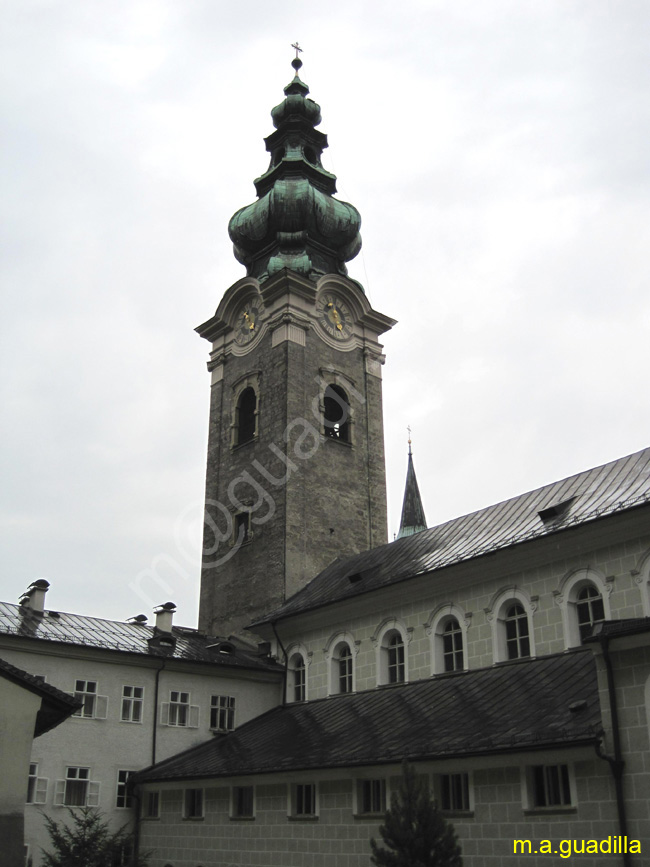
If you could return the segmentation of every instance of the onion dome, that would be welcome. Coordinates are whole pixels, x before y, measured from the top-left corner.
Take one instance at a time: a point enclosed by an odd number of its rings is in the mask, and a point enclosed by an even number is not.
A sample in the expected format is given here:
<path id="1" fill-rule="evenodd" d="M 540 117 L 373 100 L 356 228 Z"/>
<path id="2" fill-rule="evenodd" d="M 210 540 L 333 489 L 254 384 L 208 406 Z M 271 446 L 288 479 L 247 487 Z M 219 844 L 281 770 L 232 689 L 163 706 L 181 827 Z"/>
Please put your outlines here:
<path id="1" fill-rule="evenodd" d="M 271 111 L 275 131 L 264 140 L 271 159 L 269 169 L 255 181 L 257 201 L 237 211 L 230 220 L 229 231 L 236 258 L 246 267 L 248 276 L 253 276 L 262 282 L 286 267 L 314 280 L 327 273 L 347 274 L 345 263 L 357 255 L 361 247 L 359 212 L 351 205 L 332 197 L 336 190 L 336 176 L 323 169 L 320 156 L 327 145 L 327 136 L 314 128 L 321 122 L 320 105 L 307 97 L 310 88 L 297 75 L 302 63 L 297 56 L 292 62 L 296 77 L 284 88 L 285 100 Z"/>

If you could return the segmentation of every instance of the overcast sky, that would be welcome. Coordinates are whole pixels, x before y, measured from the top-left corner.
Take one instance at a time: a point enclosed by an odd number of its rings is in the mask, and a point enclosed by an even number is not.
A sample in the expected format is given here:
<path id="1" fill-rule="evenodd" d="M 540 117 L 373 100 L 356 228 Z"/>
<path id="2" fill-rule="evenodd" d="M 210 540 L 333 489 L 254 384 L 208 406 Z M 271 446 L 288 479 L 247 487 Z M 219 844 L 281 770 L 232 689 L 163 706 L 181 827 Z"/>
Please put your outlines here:
<path id="1" fill-rule="evenodd" d="M 170 598 L 178 604 L 177 622 L 196 626 L 198 590 L 197 532 L 203 492 L 209 393 L 208 346 L 192 329 L 212 315 L 224 291 L 245 273 L 232 254 L 226 228 L 232 212 L 256 198 L 252 181 L 269 165 L 262 138 L 273 131 L 269 113 L 292 76 L 290 43 L 298 39 L 304 48 L 302 76 L 320 106 L 330 145 L 323 162 L 338 176 L 338 195 L 361 211 L 363 251 L 350 265 L 350 275 L 362 282 L 374 307 L 400 322 L 385 338 L 384 388 L 390 539 L 398 528 L 406 467 L 407 425 L 412 425 L 414 459 L 429 526 L 650 445 L 648 381 L 650 206 L 650 4 L 645 0 L 384 0 L 315 2 L 186 0 L 3 0 L 3 169 L 1 522 L 0 600 L 15 601 L 35 577 L 51 581 L 47 607 L 122 620 Z"/>

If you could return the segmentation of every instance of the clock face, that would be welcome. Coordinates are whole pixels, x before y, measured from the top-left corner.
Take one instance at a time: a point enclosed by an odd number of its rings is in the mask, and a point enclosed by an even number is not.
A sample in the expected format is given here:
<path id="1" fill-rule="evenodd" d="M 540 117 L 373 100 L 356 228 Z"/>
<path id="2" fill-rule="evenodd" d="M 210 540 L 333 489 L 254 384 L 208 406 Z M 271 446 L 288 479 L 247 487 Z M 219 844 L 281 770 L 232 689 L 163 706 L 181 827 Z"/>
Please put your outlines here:
<path id="1" fill-rule="evenodd" d="M 260 299 L 254 298 L 243 304 L 238 313 L 236 318 L 235 329 L 235 340 L 237 344 L 244 345 L 252 341 L 259 331 L 262 307 Z"/>
<path id="2" fill-rule="evenodd" d="M 337 296 L 331 293 L 326 293 L 319 301 L 319 323 L 329 335 L 336 339 L 341 340 L 348 338 L 352 332 L 352 317 L 348 306 Z"/>

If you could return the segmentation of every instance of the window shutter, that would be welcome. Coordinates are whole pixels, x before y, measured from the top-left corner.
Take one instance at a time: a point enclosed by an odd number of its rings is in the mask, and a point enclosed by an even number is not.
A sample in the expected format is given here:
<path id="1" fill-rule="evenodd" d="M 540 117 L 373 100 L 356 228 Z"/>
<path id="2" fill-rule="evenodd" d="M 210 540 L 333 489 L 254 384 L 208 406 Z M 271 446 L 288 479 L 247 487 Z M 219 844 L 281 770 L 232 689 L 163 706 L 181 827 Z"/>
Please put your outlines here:
<path id="1" fill-rule="evenodd" d="M 161 725 L 169 725 L 170 703 L 168 702 L 162 702 L 160 708 L 160 719 L 159 721 Z"/>
<path id="2" fill-rule="evenodd" d="M 99 801 L 100 783 L 98 782 L 90 781 L 88 784 L 87 801 L 86 806 L 94 807 L 99 806 Z"/>
<path id="3" fill-rule="evenodd" d="M 199 724 L 199 706 L 190 706 L 189 711 L 189 716 L 188 727 L 194 728 L 198 728 Z"/>
<path id="4" fill-rule="evenodd" d="M 108 697 L 99 695 L 96 696 L 94 717 L 97 719 L 107 719 L 108 701 Z"/>
<path id="5" fill-rule="evenodd" d="M 48 782 L 48 778 L 38 778 L 37 777 L 33 804 L 45 804 L 47 795 Z"/>
<path id="6" fill-rule="evenodd" d="M 63 806 L 65 800 L 66 780 L 57 780 L 56 783 L 55 795 L 53 804 Z"/>

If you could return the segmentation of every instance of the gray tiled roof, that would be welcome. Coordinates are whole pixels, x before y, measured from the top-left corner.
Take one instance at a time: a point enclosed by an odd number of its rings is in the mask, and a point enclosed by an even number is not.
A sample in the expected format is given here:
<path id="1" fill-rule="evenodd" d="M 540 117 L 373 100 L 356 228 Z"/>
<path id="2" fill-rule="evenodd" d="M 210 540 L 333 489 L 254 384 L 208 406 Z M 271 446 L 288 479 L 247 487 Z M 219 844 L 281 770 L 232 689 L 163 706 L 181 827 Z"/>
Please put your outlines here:
<path id="1" fill-rule="evenodd" d="M 594 744 L 601 728 L 595 661 L 590 651 L 582 650 L 450 675 L 439 676 L 414 683 L 275 708 L 228 734 L 184 752 L 139 773 L 136 781 L 191 779 L 338 767 L 365 766 L 409 760 L 444 758 Z"/>
<path id="2" fill-rule="evenodd" d="M 361 594 L 517 544 L 559 532 L 620 512 L 650 503 L 650 448 L 548 485 L 341 561 L 335 561 L 281 607 L 264 618 L 260 623 L 267 623 Z"/>
<path id="3" fill-rule="evenodd" d="M 618 620 L 606 621 L 594 625 L 591 635 L 584 640 L 595 643 L 605 638 L 610 639 L 641 634 L 650 632 L 650 617 L 634 618 Z"/>
<path id="4" fill-rule="evenodd" d="M 66 693 L 4 660 L 0 658 L 0 676 L 5 678 L 40 696 L 42 700 L 41 707 L 36 716 L 34 736 L 40 736 L 63 721 L 82 705 L 80 701 Z"/>
<path id="5" fill-rule="evenodd" d="M 173 650 L 150 646 L 149 642 L 156 634 L 155 627 L 145 624 L 116 621 L 48 610 L 41 615 L 34 613 L 31 609 L 14 604 L 0 602 L 0 635 L 10 636 L 106 650 L 170 658 L 177 660 L 208 663 L 233 667 L 280 670 L 280 666 L 266 658 L 261 657 L 245 643 L 233 638 L 227 642 L 235 648 L 233 653 L 221 653 L 216 646 L 218 639 L 185 627 L 173 627 L 172 632 L 175 642 Z"/>

